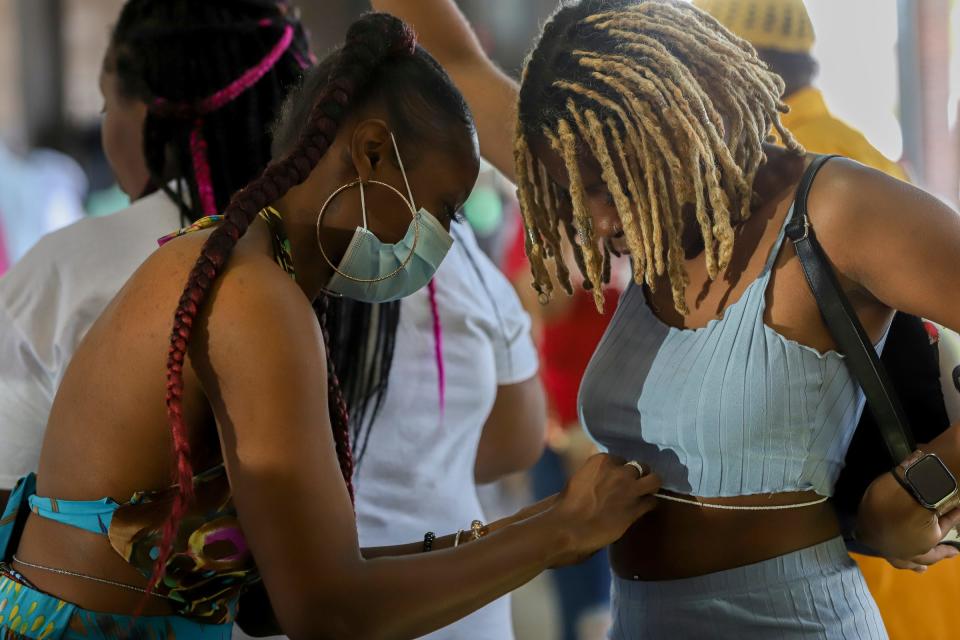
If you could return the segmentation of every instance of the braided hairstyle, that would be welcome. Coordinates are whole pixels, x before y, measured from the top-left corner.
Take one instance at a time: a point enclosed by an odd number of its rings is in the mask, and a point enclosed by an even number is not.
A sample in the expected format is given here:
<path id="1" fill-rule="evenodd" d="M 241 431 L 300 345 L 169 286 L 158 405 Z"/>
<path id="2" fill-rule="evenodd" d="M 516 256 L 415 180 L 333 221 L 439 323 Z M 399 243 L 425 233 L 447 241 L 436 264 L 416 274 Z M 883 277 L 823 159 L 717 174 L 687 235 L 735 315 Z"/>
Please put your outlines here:
<path id="1" fill-rule="evenodd" d="M 127 0 L 113 30 L 104 68 L 117 74 L 120 91 L 149 105 L 143 131 L 143 151 L 151 181 L 146 193 L 162 188 L 180 208 L 182 216 L 191 221 L 211 212 L 202 210 L 201 183 L 212 185 L 212 198 L 216 211 L 222 211 L 232 195 L 258 175 L 271 160 L 269 125 L 273 122 L 289 89 L 297 83 L 312 59 L 307 36 L 292 7 L 284 0 Z M 203 114 L 201 125 L 188 109 L 175 110 L 158 108 L 160 104 L 193 105 L 228 86 L 259 62 L 283 39 L 286 29 L 292 29 L 292 40 L 272 66 L 253 84 L 220 107 Z M 200 171 L 209 171 L 209 176 L 199 176 L 195 161 L 198 139 L 208 160 Z M 166 185 L 176 179 L 176 192 Z"/>
<path id="2" fill-rule="evenodd" d="M 372 432 L 372 427 L 385 401 L 395 348 L 401 310 L 401 301 L 371 304 L 344 298 L 326 298 L 317 302 L 316 307 L 326 306 L 324 319 L 330 342 L 329 360 L 339 377 L 350 423 L 350 440 L 353 444 L 356 467 L 362 465 Z"/>
<path id="3" fill-rule="evenodd" d="M 187 426 L 182 416 L 183 366 L 193 327 L 214 282 L 223 271 L 233 249 L 259 211 L 305 180 L 331 145 L 346 114 L 373 101 L 387 109 L 391 128 L 399 140 L 442 144 L 453 130 L 472 148 L 473 119 L 463 99 L 443 70 L 423 49 L 418 47 L 412 30 L 400 20 L 386 14 L 366 14 L 349 28 L 345 44 L 305 78 L 304 85 L 283 109 L 295 142 L 289 144 L 261 175 L 234 196 L 226 208 L 223 221 L 206 240 L 176 309 L 167 365 L 167 408 L 175 453 L 178 490 L 166 524 L 148 591 L 153 589 L 163 575 L 180 522 L 193 497 L 192 470 Z M 328 356 L 331 423 L 341 470 L 352 497 L 351 479 L 353 466 L 346 406 L 330 355 L 330 337 L 325 325 L 324 334 Z M 317 305 L 321 324 L 326 325 L 326 299 L 322 296 Z"/>
<path id="4" fill-rule="evenodd" d="M 584 0 L 561 7 L 545 26 L 541 38 L 527 59 L 522 79 L 515 144 L 518 192 L 527 232 L 526 244 L 537 292 L 548 300 L 554 287 L 545 262 L 553 258 L 561 287 L 573 292 L 561 249 L 562 233 L 572 246 L 587 289 L 592 288 L 598 309 L 603 309 L 603 294 L 599 283 L 609 271 L 609 253 L 598 251 L 578 162 L 581 153 L 589 153 L 600 167 L 633 257 L 634 281 L 654 288 L 657 277 L 668 274 L 676 310 L 687 314 L 685 290 L 689 280 L 683 265 L 684 207 L 693 205 L 703 241 L 707 272 L 712 279 L 729 264 L 734 242 L 734 225 L 750 217 L 755 175 L 767 158 L 762 146 L 773 129 L 794 154 L 804 151 L 780 123 L 779 114 L 789 110 L 782 101 L 784 82 L 761 61 L 750 44 L 731 33 L 711 16 L 682 0 Z M 530 149 L 533 142 L 543 142 L 562 159 L 569 178 L 570 190 L 560 189 Z"/>

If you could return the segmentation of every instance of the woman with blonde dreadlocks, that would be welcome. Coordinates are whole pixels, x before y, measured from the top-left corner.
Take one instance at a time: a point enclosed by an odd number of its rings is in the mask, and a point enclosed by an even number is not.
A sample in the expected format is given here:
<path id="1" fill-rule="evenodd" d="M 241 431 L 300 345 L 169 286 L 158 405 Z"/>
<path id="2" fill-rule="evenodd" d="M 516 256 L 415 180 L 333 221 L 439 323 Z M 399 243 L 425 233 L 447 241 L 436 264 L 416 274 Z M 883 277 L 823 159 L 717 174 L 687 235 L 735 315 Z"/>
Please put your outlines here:
<path id="1" fill-rule="evenodd" d="M 517 87 L 487 60 L 452 1 L 374 3 L 409 19 L 451 74 L 477 115 L 482 151 L 499 160 L 517 181 L 528 234 L 527 247 L 539 295 L 549 299 L 557 285 L 571 291 L 562 243 L 574 245 L 577 264 L 602 305 L 599 285 L 606 277 L 610 253 L 631 253 L 635 275 L 585 376 L 580 393 L 580 414 L 590 434 L 610 451 L 648 463 L 664 480 L 658 508 L 612 546 L 614 638 L 886 638 L 886 631 L 856 567 L 847 553 L 829 500 L 865 400 L 819 314 L 786 230 L 795 230 L 794 201 L 802 178 L 823 167 L 809 192 L 809 220 L 871 340 L 881 347 L 894 308 L 960 328 L 960 217 L 921 191 L 846 159 L 826 163 L 805 153 L 781 124 L 783 82 L 760 61 L 752 47 L 695 7 L 678 0 L 586 0 L 561 7 L 547 23 Z M 860 505 L 856 532 L 862 541 L 889 557 L 929 564 L 957 553 L 937 543 L 958 522 L 956 491 L 949 491 L 940 510 L 927 510 L 889 473 L 874 481 Z M 960 472 L 960 428 L 956 425 L 925 447 L 926 459 Z M 500 151 L 510 138 L 502 121 L 519 91 L 514 170 Z M 787 143 L 784 149 L 765 143 L 771 128 Z"/>

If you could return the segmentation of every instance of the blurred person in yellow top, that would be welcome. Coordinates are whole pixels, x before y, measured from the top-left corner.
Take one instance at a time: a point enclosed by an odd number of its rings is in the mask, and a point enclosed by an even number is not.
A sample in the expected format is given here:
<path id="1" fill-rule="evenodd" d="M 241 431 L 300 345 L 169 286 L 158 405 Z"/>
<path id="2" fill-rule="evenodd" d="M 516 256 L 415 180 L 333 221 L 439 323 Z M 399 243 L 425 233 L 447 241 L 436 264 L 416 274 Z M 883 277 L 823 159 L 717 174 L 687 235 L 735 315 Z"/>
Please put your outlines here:
<path id="1" fill-rule="evenodd" d="M 786 87 L 784 100 L 792 111 L 781 118 L 783 123 L 808 151 L 827 154 L 840 154 L 903 180 L 908 180 L 904 170 L 871 145 L 863 134 L 831 114 L 821 92 L 812 85 L 820 65 L 812 55 L 815 33 L 803 0 L 692 0 L 695 5 L 710 13 L 729 29 L 752 44 L 773 70 L 783 77 Z M 919 575 L 913 571 L 897 569 L 882 559 L 854 555 L 878 604 L 891 640 L 944 640 L 958 637 L 953 619 L 955 603 L 960 602 L 960 564 L 950 561 L 942 562 Z"/>
<path id="2" fill-rule="evenodd" d="M 820 66 L 812 54 L 815 33 L 803 0 L 694 0 L 693 4 L 708 12 L 730 30 L 751 43 L 765 62 L 784 79 L 786 86 L 784 100 L 790 108 L 790 113 L 783 115 L 781 121 L 808 151 L 826 154 L 839 154 L 903 180 L 907 180 L 907 175 L 901 167 L 872 146 L 863 134 L 831 114 L 822 93 L 812 85 Z"/>

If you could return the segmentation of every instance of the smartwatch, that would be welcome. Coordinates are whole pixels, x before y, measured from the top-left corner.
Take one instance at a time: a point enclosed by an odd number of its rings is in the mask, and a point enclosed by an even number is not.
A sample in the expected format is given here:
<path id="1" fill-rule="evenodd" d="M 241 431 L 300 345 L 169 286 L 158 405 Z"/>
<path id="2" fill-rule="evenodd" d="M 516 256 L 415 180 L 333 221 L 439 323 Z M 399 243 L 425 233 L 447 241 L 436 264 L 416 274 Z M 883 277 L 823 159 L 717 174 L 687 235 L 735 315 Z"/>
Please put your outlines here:
<path id="1" fill-rule="evenodd" d="M 960 505 L 960 490 L 955 476 L 937 455 L 917 450 L 891 472 L 897 480 L 914 498 L 917 502 L 927 509 L 943 515 Z"/>

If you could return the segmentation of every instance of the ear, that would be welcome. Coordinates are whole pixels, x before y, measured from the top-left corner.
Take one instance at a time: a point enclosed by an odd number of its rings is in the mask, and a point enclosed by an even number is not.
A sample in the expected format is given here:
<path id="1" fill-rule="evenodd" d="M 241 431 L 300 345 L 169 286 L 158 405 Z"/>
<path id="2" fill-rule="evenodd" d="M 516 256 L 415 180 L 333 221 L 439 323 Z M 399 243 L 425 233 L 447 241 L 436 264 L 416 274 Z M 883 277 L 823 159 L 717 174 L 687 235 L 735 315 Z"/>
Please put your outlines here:
<path id="1" fill-rule="evenodd" d="M 383 120 L 375 119 L 368 119 L 359 123 L 354 130 L 351 142 L 351 158 L 359 178 L 364 181 L 368 180 L 381 169 L 381 164 L 389 159 L 393 153 L 393 148 L 389 128 Z"/>

